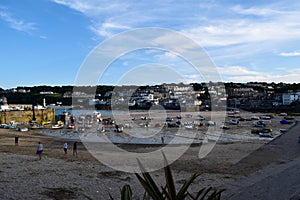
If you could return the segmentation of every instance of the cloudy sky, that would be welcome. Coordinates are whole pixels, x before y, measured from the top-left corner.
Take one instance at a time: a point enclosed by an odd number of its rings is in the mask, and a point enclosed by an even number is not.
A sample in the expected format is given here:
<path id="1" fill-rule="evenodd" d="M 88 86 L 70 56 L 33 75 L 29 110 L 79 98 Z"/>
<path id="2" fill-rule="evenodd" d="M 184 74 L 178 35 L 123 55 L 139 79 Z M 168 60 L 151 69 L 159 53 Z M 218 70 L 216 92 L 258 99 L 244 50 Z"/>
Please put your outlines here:
<path id="1" fill-rule="evenodd" d="M 207 0 L 175 1 L 170 0 L 162 1 L 128 1 L 124 0 L 114 1 L 88 0 L 1 0 L 0 5 L 0 58 L 1 72 L 0 87 L 5 88 L 20 86 L 45 85 L 73 85 L 84 62 L 94 48 L 118 34 L 139 28 L 152 27 L 162 28 L 176 31 L 196 42 L 207 54 L 215 65 L 223 81 L 230 82 L 264 81 L 269 82 L 299 82 L 300 74 L 300 3 L 296 1 L 267 1 Z M 151 83 L 148 76 L 150 71 L 151 76 L 155 76 L 156 71 L 161 71 L 158 81 L 165 82 L 177 81 L 188 82 L 197 82 L 204 81 L 198 73 L 191 70 L 188 62 L 179 55 L 166 50 L 152 49 L 140 49 L 119 56 L 105 71 L 103 78 L 99 78 L 99 84 L 114 84 L 124 77 L 134 80 L 147 80 Z M 172 68 L 175 75 L 164 80 L 162 74 L 168 74 L 168 68 Z M 134 76 L 129 77 L 128 72 L 134 71 Z M 166 41 L 171 39 L 166 37 Z"/>

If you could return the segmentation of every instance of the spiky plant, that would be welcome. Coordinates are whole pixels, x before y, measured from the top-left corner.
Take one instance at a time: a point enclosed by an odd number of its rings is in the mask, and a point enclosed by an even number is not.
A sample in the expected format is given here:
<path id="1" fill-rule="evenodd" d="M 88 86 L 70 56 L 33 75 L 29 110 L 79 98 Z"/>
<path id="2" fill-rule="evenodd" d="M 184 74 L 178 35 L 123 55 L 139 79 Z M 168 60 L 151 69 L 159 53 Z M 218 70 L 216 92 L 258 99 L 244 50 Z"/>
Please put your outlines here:
<path id="1" fill-rule="evenodd" d="M 165 164 L 164 170 L 166 183 L 165 187 L 161 187 L 161 191 L 150 175 L 146 170 L 140 161 L 138 159 L 138 163 L 142 173 L 142 177 L 139 173 L 134 173 L 145 190 L 148 195 L 154 200 L 182 200 L 188 197 L 194 200 L 199 200 L 197 199 L 204 200 L 204 199 L 211 200 L 217 200 L 221 198 L 221 194 L 224 190 L 212 190 L 212 188 L 204 188 L 198 191 L 197 195 L 195 197 L 191 195 L 188 191 L 189 187 L 200 174 L 198 173 L 193 174 L 190 178 L 186 180 L 184 184 L 181 187 L 177 193 L 176 189 L 175 184 L 171 170 L 166 158 L 165 154 L 163 153 L 164 160 Z"/>
<path id="2" fill-rule="evenodd" d="M 184 184 L 181 187 L 177 193 L 176 189 L 175 184 L 171 170 L 166 158 L 165 154 L 163 153 L 164 160 L 165 164 L 164 170 L 166 185 L 163 187 L 159 187 L 152 178 L 150 174 L 146 170 L 140 161 L 138 159 L 138 163 L 141 171 L 141 175 L 137 173 L 134 173 L 139 181 L 144 189 L 145 189 L 145 193 L 142 200 L 147 200 L 151 199 L 156 200 L 183 200 L 187 198 L 194 200 L 221 200 L 221 193 L 225 190 L 216 190 L 212 189 L 212 187 L 200 189 L 196 194 L 196 196 L 194 196 L 187 191 L 189 187 L 200 174 L 198 173 L 193 174 L 190 178 L 186 180 Z M 132 191 L 130 185 L 127 184 L 122 187 L 121 193 L 121 200 L 132 200 Z M 113 200 L 112 196 L 109 194 L 111 200 Z"/>

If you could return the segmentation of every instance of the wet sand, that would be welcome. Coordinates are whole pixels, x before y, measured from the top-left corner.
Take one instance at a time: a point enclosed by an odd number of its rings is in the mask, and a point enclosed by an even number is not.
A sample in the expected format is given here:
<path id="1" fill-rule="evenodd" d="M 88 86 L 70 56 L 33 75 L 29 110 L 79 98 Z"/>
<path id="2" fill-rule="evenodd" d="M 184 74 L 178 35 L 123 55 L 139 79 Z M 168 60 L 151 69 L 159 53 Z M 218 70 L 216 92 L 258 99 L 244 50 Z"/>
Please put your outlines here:
<path id="1" fill-rule="evenodd" d="M 65 139 L 54 138 L 39 134 L 35 131 L 23 132 L 17 132 L 14 130 L 0 129 L 0 163 L 1 167 L 0 172 L 0 199 L 86 199 L 86 196 L 95 199 L 109 199 L 108 192 L 117 199 L 119 199 L 120 188 L 125 184 L 130 184 L 136 197 L 141 197 L 144 191 L 133 174 L 117 171 L 101 163 L 97 160 L 87 151 L 82 143 L 78 143 L 78 158 L 72 156 L 71 147 L 74 141 L 68 141 L 70 146 L 68 154 L 64 155 L 62 146 Z M 258 171 L 267 166 L 288 162 L 296 158 L 300 151 L 295 150 L 295 134 L 300 131 L 300 126 L 298 125 L 291 129 L 292 135 L 288 133 L 282 136 L 270 143 L 268 140 L 253 140 L 245 142 L 235 142 L 217 143 L 212 150 L 206 157 L 199 159 L 198 156 L 200 145 L 192 145 L 178 160 L 171 164 L 176 182 L 179 185 L 194 173 L 201 173 L 201 175 L 191 187 L 191 191 L 195 191 L 201 187 L 213 186 L 221 189 L 233 182 Z M 151 152 L 161 148 L 161 145 L 127 145 L 123 144 L 118 146 L 128 151 L 141 152 Z M 44 144 L 44 153 L 43 158 L 40 162 L 35 154 L 38 141 Z M 163 171 L 159 170 L 151 173 L 157 183 L 163 183 Z M 15 134 L 19 134 L 19 146 L 15 146 L 14 141 Z"/>

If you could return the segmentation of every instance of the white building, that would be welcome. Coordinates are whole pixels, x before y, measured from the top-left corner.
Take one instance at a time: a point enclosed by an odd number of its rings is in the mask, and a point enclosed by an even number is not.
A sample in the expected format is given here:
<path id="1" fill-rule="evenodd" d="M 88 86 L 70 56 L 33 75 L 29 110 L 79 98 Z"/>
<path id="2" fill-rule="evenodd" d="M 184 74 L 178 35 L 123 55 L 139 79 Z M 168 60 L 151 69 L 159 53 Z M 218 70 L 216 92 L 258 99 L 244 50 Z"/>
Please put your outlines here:
<path id="1" fill-rule="evenodd" d="M 289 105 L 294 101 L 298 100 L 299 98 L 300 93 L 298 92 L 296 93 L 286 93 L 282 94 L 282 104 L 285 105 Z"/>
<path id="2" fill-rule="evenodd" d="M 3 97 L 1 100 L 0 107 L 0 111 L 9 111 L 10 109 L 9 105 L 8 105 L 6 97 Z"/>

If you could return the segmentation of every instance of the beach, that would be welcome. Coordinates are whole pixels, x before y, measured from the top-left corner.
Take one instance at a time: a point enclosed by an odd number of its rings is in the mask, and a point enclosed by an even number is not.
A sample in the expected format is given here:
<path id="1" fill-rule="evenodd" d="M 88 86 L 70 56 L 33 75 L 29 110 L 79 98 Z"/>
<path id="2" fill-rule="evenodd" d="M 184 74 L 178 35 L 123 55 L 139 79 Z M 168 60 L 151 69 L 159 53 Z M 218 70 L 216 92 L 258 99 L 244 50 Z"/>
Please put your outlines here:
<path id="1" fill-rule="evenodd" d="M 72 145 L 75 140 L 64 138 L 51 137 L 48 135 L 42 134 L 37 131 L 21 132 L 17 132 L 14 130 L 0 129 L 0 162 L 1 166 L 0 177 L 0 191 L 1 199 L 109 199 L 109 193 L 116 199 L 120 199 L 120 188 L 126 184 L 130 184 L 132 188 L 135 199 L 142 196 L 144 191 L 134 174 L 118 171 L 103 164 L 93 157 L 86 149 L 83 143 L 78 142 L 78 157 L 72 156 Z M 198 155 L 200 147 L 207 144 L 199 144 L 191 145 L 185 153 L 177 160 L 171 164 L 177 186 L 180 186 L 189 177 L 194 173 L 202 173 L 191 186 L 191 192 L 196 192 L 199 188 L 211 186 L 220 189 L 227 189 L 224 193 L 224 198 L 230 199 L 232 191 L 238 191 L 238 186 L 233 187 L 232 183 L 248 177 L 267 167 L 288 163 L 299 156 L 298 143 L 296 135 L 300 132 L 300 126 L 294 124 L 283 128 L 290 128 L 289 132 L 279 136 L 276 140 L 264 139 L 259 138 L 251 140 L 229 141 L 217 142 L 211 152 L 205 157 L 200 159 Z M 152 152 L 161 148 L 161 144 L 118 144 L 118 147 L 130 152 L 136 152 L 141 153 L 148 152 Z M 150 173 L 157 183 L 164 183 L 163 169 L 161 169 Z M 39 141 L 44 145 L 44 150 L 42 160 L 39 160 L 36 154 L 36 147 Z M 69 150 L 67 155 L 64 154 L 63 144 L 66 140 L 69 144 Z M 244 124 L 247 127 L 240 126 L 237 128 L 239 132 L 244 131 L 250 131 L 249 127 Z M 14 139 L 17 133 L 19 136 L 19 146 L 15 146 Z M 278 129 L 283 127 L 273 120 L 274 128 Z M 103 143 L 103 148 L 108 144 Z"/>

